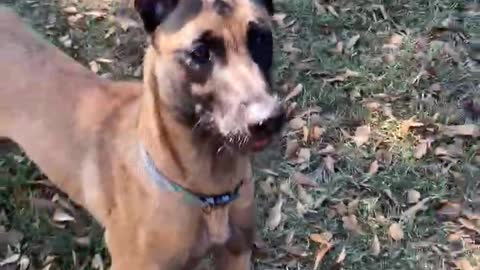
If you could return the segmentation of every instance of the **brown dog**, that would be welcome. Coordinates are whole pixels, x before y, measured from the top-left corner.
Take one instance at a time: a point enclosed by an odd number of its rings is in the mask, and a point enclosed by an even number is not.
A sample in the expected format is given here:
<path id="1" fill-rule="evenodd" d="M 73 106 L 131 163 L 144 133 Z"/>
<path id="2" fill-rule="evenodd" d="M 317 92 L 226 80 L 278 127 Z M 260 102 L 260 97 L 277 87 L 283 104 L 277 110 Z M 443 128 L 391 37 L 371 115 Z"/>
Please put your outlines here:
<path id="1" fill-rule="evenodd" d="M 106 229 L 106 240 L 112 259 L 112 269 L 172 270 L 193 269 L 208 252 L 213 252 L 216 269 L 250 270 L 250 255 L 255 223 L 253 186 L 249 158 L 252 152 L 263 149 L 280 130 L 285 119 L 282 108 L 270 92 L 269 72 L 272 62 L 272 36 L 270 28 L 271 1 L 249 0 L 137 0 L 135 5 L 152 40 L 145 57 L 143 91 L 140 82 L 114 82 L 103 80 L 33 34 L 24 26 L 15 14 L 0 8 L 0 137 L 7 137 L 17 142 L 50 179 L 76 202 L 88 209 Z"/>

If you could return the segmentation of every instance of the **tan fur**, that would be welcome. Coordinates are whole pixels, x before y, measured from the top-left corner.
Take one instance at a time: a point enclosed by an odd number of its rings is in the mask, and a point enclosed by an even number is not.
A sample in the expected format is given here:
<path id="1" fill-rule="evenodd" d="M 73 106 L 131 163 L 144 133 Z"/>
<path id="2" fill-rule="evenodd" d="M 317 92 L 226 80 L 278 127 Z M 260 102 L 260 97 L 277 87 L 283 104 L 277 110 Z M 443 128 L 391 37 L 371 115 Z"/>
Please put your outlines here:
<path id="1" fill-rule="evenodd" d="M 16 15 L 5 9 L 0 10 L 0 137 L 7 137 L 17 142 L 49 178 L 75 201 L 85 207 L 106 229 L 106 240 L 112 259 L 112 270 L 190 270 L 210 250 L 214 252 L 217 269 L 250 270 L 250 248 L 254 229 L 253 186 L 249 160 L 247 155 L 212 156 L 207 145 L 204 150 L 192 145 L 192 131 L 179 124 L 163 104 L 170 99 L 155 97 L 157 88 L 165 87 L 158 75 L 158 55 L 151 47 L 146 54 L 144 92 L 139 82 L 114 82 L 101 79 L 52 46 L 32 34 Z M 240 192 L 240 198 L 228 206 L 208 214 L 183 202 L 180 193 L 164 192 L 154 183 L 145 172 L 138 150 L 139 143 L 143 143 L 153 158 L 158 168 L 170 179 L 181 179 L 180 183 L 192 190 L 212 194 L 230 191 L 242 180 L 246 181 Z"/>

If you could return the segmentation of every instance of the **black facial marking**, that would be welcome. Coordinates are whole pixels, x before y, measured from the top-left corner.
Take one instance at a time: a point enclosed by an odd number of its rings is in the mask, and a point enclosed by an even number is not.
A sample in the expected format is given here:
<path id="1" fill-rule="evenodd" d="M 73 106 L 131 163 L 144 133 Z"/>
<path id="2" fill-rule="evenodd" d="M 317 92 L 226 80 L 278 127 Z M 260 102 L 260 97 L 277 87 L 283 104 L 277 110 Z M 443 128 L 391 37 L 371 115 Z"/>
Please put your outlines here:
<path id="1" fill-rule="evenodd" d="M 232 14 L 233 10 L 232 6 L 228 3 L 222 0 L 215 0 L 214 4 L 213 2 L 213 7 L 217 13 L 221 16 L 227 16 L 231 14 Z"/>
<path id="2" fill-rule="evenodd" d="M 174 32 L 179 30 L 188 22 L 193 19 L 201 12 L 203 4 L 202 0 L 183 0 L 179 1 L 178 5 L 168 17 L 165 22 L 160 25 L 161 29 L 166 32 Z"/>
<path id="3" fill-rule="evenodd" d="M 269 15 L 273 15 L 275 11 L 274 8 L 273 0 L 251 0 L 254 2 L 265 7 L 269 14 Z"/>
<path id="4" fill-rule="evenodd" d="M 270 70 L 272 65 L 273 57 L 273 39 L 271 31 L 256 24 L 258 23 L 250 22 L 248 27 L 247 34 L 247 46 L 250 54 L 254 62 L 257 64 L 267 80 L 270 81 Z"/>

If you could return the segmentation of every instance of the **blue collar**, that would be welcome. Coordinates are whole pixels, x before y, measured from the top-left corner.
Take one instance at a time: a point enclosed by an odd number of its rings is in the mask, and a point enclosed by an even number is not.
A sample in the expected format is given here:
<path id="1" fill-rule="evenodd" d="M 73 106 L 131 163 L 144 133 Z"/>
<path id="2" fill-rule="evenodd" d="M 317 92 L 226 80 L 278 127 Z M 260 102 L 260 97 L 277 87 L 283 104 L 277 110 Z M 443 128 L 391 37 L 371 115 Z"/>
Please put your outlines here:
<path id="1" fill-rule="evenodd" d="M 207 210 L 227 205 L 231 203 L 238 198 L 240 189 L 243 184 L 243 180 L 238 184 L 232 192 L 216 195 L 207 195 L 195 193 L 183 187 L 178 184 L 171 181 L 162 173 L 159 170 L 155 165 L 152 159 L 146 149 L 140 144 L 140 150 L 144 165 L 147 172 L 151 179 L 161 188 L 171 192 L 178 192 L 183 193 L 185 201 L 199 205 L 202 209 Z"/>

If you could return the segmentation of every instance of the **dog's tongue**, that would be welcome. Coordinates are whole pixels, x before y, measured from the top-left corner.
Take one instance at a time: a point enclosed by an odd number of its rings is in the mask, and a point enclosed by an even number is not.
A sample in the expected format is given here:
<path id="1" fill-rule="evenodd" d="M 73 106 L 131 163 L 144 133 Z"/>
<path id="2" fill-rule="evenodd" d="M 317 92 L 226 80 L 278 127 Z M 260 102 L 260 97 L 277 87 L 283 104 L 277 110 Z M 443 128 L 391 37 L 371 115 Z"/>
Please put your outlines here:
<path id="1" fill-rule="evenodd" d="M 263 139 L 259 139 L 254 141 L 252 147 L 254 151 L 259 151 L 261 150 L 268 144 L 269 140 L 265 138 Z"/>

